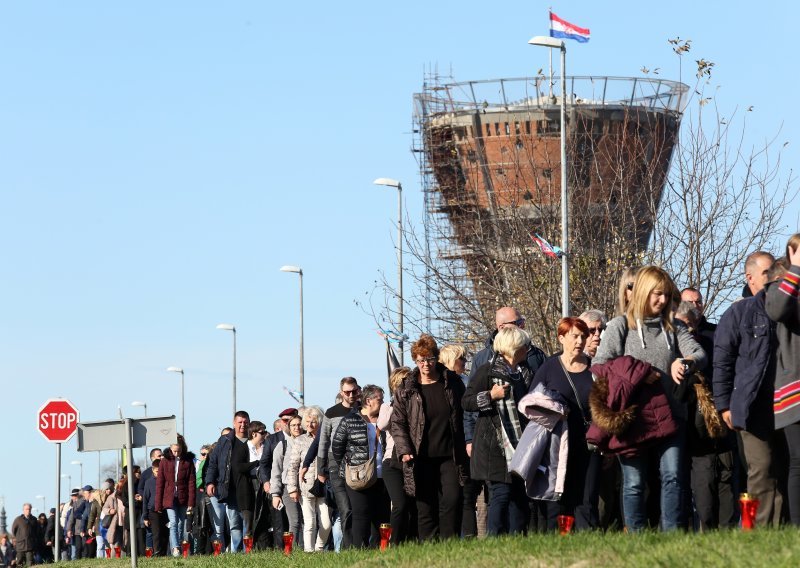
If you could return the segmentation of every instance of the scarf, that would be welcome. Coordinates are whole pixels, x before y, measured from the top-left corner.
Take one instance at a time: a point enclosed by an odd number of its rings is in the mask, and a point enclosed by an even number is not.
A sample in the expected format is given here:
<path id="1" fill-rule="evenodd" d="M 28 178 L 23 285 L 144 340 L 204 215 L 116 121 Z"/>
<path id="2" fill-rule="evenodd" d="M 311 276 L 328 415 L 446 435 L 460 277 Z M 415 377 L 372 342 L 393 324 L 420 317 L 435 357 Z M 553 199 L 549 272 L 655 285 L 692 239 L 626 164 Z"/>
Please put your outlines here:
<path id="1" fill-rule="evenodd" d="M 522 433 L 514 396 L 513 384 L 504 398 L 493 402 L 500 418 L 500 426 L 497 430 L 498 440 L 506 458 L 507 466 L 509 466 Z M 502 385 L 523 379 L 521 369 L 512 369 L 502 356 L 498 356 L 492 368 L 490 376 L 490 385 Z"/>

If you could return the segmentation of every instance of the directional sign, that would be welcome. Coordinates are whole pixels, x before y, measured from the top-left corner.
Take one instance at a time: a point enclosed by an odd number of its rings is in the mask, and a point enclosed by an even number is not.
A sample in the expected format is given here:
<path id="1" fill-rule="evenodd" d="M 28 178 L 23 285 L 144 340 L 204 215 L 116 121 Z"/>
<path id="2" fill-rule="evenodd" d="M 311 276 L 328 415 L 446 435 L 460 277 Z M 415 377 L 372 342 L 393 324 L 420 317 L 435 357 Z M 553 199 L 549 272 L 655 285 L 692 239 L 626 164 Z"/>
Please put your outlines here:
<path id="1" fill-rule="evenodd" d="M 37 427 L 40 432 L 48 441 L 61 443 L 68 441 L 76 432 L 79 419 L 79 412 L 70 401 L 63 399 L 50 399 L 40 408 L 37 414 Z"/>

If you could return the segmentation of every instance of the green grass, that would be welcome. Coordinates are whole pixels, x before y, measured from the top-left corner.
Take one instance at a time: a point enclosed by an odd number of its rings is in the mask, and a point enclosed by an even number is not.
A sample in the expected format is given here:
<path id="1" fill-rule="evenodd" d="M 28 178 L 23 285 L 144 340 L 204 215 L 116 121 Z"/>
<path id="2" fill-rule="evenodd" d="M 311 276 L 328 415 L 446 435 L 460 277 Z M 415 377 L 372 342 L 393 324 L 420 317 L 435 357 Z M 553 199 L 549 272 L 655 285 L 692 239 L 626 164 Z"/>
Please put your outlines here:
<path id="1" fill-rule="evenodd" d="M 295 551 L 289 558 L 278 552 L 261 552 L 248 555 L 225 555 L 218 557 L 191 557 L 187 559 L 140 559 L 139 566 L 151 568 L 245 568 L 269 566 L 302 567 L 444 567 L 510 568 L 567 566 L 582 567 L 604 566 L 610 568 L 619 566 L 646 567 L 713 567 L 759 566 L 797 568 L 800 564 L 800 531 L 794 528 L 748 532 L 730 531 L 697 534 L 645 532 L 637 535 L 584 533 L 562 537 L 553 534 L 404 546 L 381 553 L 375 550 L 307 554 Z M 130 565 L 130 559 L 85 561 L 70 563 L 70 567 L 94 567 L 123 568 Z"/>

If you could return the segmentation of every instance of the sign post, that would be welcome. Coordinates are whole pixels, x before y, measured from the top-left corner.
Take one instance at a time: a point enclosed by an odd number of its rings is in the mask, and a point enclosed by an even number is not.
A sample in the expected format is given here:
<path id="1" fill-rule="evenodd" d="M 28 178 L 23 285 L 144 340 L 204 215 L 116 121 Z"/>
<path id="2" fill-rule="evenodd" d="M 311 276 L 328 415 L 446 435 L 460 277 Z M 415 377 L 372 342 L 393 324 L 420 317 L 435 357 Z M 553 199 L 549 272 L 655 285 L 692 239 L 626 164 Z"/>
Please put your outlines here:
<path id="1" fill-rule="evenodd" d="M 129 503 L 134 503 L 134 499 L 132 479 L 133 463 L 133 448 L 142 448 L 148 446 L 161 446 L 174 444 L 177 439 L 176 421 L 174 415 L 163 417 L 148 417 L 137 419 L 130 418 L 78 424 L 78 452 L 126 449 L 127 453 L 128 491 Z M 136 538 L 131 537 L 130 548 L 131 567 L 136 568 L 138 555 Z M 130 524 L 130 535 L 136 535 L 135 515 L 131 514 L 127 516 Z"/>
<path id="2" fill-rule="evenodd" d="M 55 547 L 55 562 L 60 561 L 60 551 L 61 529 L 59 520 L 60 516 L 61 472 L 61 444 L 67 441 L 76 433 L 79 420 L 79 413 L 76 407 L 69 401 L 65 399 L 48 399 L 40 408 L 37 414 L 37 428 L 44 438 L 51 442 L 56 443 L 56 490 Z"/>

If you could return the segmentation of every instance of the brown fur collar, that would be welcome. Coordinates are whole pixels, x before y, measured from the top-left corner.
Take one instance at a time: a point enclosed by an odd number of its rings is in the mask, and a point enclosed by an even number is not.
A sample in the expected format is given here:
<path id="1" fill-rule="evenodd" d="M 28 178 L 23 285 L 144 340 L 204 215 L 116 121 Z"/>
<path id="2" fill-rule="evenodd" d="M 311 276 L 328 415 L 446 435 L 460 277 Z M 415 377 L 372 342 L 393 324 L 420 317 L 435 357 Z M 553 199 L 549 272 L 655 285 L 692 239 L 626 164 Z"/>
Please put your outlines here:
<path id="1" fill-rule="evenodd" d="M 608 407 L 608 397 L 609 393 L 608 380 L 606 377 L 597 377 L 590 392 L 589 403 L 593 423 L 602 430 L 612 435 L 617 436 L 625 432 L 635 418 L 637 406 L 633 405 L 619 411 L 614 411 Z"/>

